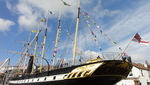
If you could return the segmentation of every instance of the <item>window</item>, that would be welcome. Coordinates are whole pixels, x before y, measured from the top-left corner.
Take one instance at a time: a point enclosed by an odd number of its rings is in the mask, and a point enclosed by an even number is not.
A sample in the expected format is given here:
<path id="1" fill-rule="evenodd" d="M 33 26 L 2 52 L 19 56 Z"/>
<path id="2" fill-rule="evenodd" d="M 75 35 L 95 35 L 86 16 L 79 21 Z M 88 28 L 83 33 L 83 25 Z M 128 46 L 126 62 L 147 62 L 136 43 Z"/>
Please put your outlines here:
<path id="1" fill-rule="evenodd" d="M 129 74 L 129 76 L 133 76 L 132 70 Z"/>
<path id="2" fill-rule="evenodd" d="M 141 75 L 144 76 L 143 73 L 142 69 L 141 71 Z"/>
<path id="3" fill-rule="evenodd" d="M 147 85 L 150 85 L 150 82 L 147 82 Z"/>
<path id="4" fill-rule="evenodd" d="M 132 72 L 131 74 L 130 72 L 129 76 L 133 76 Z"/>

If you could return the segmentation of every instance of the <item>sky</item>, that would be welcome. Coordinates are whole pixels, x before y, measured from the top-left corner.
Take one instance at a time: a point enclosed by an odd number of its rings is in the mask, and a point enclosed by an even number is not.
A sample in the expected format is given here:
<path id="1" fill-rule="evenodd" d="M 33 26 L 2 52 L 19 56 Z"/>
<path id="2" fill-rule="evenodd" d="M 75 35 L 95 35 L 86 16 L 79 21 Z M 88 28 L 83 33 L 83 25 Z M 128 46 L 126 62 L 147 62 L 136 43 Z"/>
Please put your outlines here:
<path id="1" fill-rule="evenodd" d="M 144 41 L 150 41 L 150 32 L 149 28 L 150 20 L 150 1 L 148 0 L 91 0 L 81 0 L 81 8 L 79 28 L 79 35 L 82 36 L 78 38 L 79 43 L 78 46 L 78 50 L 82 51 L 84 56 L 88 57 L 90 55 L 98 56 L 101 51 L 100 51 L 98 47 L 93 40 L 93 35 L 89 32 L 88 28 L 89 28 L 85 20 L 85 15 L 82 15 L 82 13 L 88 13 L 92 20 L 102 27 L 98 29 L 91 21 L 90 25 L 92 30 L 97 37 L 97 41 L 99 45 L 103 50 L 103 52 L 120 52 L 118 48 L 125 49 L 128 44 L 129 45 L 125 52 L 131 57 L 133 62 L 138 63 L 144 63 L 145 60 L 150 61 L 150 46 L 141 45 L 139 43 L 131 41 L 135 33 L 139 32 L 138 33 Z M 75 28 L 75 21 L 77 14 L 77 0 L 63 0 L 71 6 L 64 6 L 60 0 L 4 0 L 0 0 L 0 51 L 0 62 L 1 62 L 8 58 L 11 58 L 11 65 L 15 65 L 20 56 L 19 54 L 12 53 L 1 51 L 4 50 L 9 50 L 18 52 L 22 52 L 22 43 L 17 42 L 13 40 L 28 42 L 28 38 L 31 30 L 38 30 L 39 20 L 47 18 L 48 10 L 56 14 L 54 15 L 49 15 L 47 42 L 48 46 L 46 48 L 47 50 L 49 46 L 51 49 L 47 51 L 45 55 L 51 59 L 52 51 L 54 47 L 53 43 L 52 43 L 56 32 L 59 16 L 59 9 L 62 5 L 61 18 L 61 35 L 59 45 L 59 51 L 63 47 L 69 48 L 68 46 L 72 45 L 71 38 L 68 37 L 66 30 L 70 32 L 73 38 L 73 32 Z M 40 21 L 40 26 L 42 30 L 41 36 L 38 42 L 41 42 L 44 35 L 44 31 L 46 27 L 46 23 Z M 113 44 L 108 41 L 107 37 L 116 42 L 118 44 Z M 101 30 L 108 35 L 106 37 L 102 35 L 99 30 Z M 31 40 L 35 34 L 36 33 L 31 33 Z M 67 39 L 71 39 L 66 46 Z M 63 39 L 61 37 L 67 37 Z M 129 44 L 130 41 L 132 42 Z"/>

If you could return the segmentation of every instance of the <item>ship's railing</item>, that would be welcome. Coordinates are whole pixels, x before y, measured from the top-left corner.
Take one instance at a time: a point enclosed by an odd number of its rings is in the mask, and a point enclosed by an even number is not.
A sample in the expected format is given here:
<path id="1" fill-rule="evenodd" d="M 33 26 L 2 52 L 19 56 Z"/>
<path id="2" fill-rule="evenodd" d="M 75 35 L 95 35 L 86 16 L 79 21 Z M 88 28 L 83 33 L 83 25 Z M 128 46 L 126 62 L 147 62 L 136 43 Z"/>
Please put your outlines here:
<path id="1" fill-rule="evenodd" d="M 130 57 L 131 56 L 129 56 L 125 53 L 111 52 L 102 52 L 104 53 L 100 53 L 98 57 L 102 58 L 104 60 L 124 60 Z"/>
<path id="2" fill-rule="evenodd" d="M 48 74 L 47 74 L 49 77 L 49 72 L 50 66 L 48 60 L 46 60 L 43 56 L 42 60 L 43 58 L 46 62 L 48 67 Z"/>
<path id="3" fill-rule="evenodd" d="M 94 55 L 93 58 L 89 60 L 86 61 L 86 63 L 90 63 L 95 62 L 106 60 L 122 60 L 128 62 L 132 63 L 131 62 L 131 57 L 129 56 L 125 53 L 109 52 L 102 52 L 104 53 L 100 53 L 97 57 L 96 59 Z"/>

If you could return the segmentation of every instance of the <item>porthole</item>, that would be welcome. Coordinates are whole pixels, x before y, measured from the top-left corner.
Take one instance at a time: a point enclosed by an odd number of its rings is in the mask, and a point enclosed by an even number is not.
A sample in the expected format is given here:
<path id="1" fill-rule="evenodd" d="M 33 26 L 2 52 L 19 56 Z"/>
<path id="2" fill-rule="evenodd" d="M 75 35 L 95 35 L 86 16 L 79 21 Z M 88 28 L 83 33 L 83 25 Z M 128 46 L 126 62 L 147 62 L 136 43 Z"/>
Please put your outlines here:
<path id="1" fill-rule="evenodd" d="M 39 79 L 36 80 L 39 81 Z"/>
<path id="2" fill-rule="evenodd" d="M 46 79 L 48 78 L 44 78 L 44 82 Z"/>
<path id="3" fill-rule="evenodd" d="M 68 75 L 64 75 L 64 77 L 62 78 L 64 78 Z"/>
<path id="4" fill-rule="evenodd" d="M 54 81 L 56 78 L 56 76 L 54 76 L 53 79 Z"/>
<path id="5" fill-rule="evenodd" d="M 32 83 L 34 80 L 35 79 L 32 79 Z"/>

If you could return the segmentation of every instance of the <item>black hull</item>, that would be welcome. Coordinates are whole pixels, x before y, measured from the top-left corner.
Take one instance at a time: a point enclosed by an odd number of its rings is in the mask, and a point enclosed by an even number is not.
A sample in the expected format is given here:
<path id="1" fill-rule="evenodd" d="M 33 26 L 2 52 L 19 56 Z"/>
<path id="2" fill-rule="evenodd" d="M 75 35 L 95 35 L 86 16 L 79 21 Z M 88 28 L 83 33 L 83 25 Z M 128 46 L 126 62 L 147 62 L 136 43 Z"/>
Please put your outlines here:
<path id="1" fill-rule="evenodd" d="M 49 82 L 41 82 L 33 83 L 19 84 L 8 84 L 11 85 L 94 85 L 92 84 L 97 85 L 113 85 L 122 79 L 122 77 L 116 76 L 117 77 L 111 76 L 101 76 L 97 77 L 90 77 L 84 78 L 72 79 L 64 80 Z"/>
<path id="2" fill-rule="evenodd" d="M 92 63 L 84 64 L 76 66 L 54 70 L 51 71 L 38 74 L 30 75 L 23 75 L 22 77 L 18 77 L 10 79 L 10 81 L 16 81 L 14 82 L 9 82 L 9 85 L 93 85 L 91 84 L 98 85 L 113 85 L 118 82 L 124 78 L 126 78 L 132 67 L 131 63 L 125 61 L 119 60 L 109 60 L 107 61 L 101 61 Z M 99 69 L 95 69 L 91 75 L 79 77 L 76 74 L 76 77 L 70 77 L 66 76 L 69 73 L 73 70 L 79 67 L 80 67 L 92 64 L 96 64 L 98 63 L 103 63 L 102 65 L 97 68 Z M 59 79 L 60 77 L 61 74 L 61 79 Z M 71 75 L 73 76 L 73 74 Z M 17 81 L 19 82 L 16 82 Z"/>

